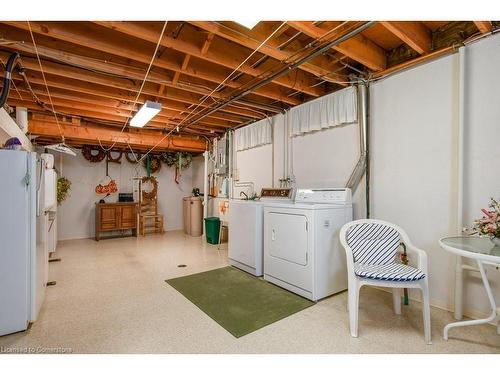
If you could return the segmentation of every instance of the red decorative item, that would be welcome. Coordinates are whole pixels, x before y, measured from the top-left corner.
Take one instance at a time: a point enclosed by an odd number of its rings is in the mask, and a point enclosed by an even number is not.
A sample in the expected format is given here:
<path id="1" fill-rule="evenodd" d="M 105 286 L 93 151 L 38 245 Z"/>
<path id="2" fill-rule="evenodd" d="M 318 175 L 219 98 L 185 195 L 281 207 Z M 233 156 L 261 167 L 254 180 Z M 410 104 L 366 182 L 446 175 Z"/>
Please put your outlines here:
<path id="1" fill-rule="evenodd" d="M 118 191 L 118 187 L 117 186 L 116 181 L 111 179 L 109 183 L 106 185 L 104 185 L 100 184 L 96 186 L 95 191 L 98 194 L 112 194 L 117 192 Z"/>

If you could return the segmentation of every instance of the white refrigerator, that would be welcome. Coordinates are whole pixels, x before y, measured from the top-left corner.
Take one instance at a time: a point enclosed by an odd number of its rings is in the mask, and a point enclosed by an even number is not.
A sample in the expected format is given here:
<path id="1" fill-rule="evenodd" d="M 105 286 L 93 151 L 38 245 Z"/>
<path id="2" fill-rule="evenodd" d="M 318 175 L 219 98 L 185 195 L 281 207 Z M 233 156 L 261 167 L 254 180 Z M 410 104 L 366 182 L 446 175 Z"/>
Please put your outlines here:
<path id="1" fill-rule="evenodd" d="M 0 336 L 25 330 L 29 323 L 36 320 L 45 296 L 45 292 L 48 275 L 48 255 L 46 243 L 46 236 L 48 219 L 44 195 L 45 188 L 44 181 L 45 161 L 39 158 L 35 152 L 0 150 Z"/>

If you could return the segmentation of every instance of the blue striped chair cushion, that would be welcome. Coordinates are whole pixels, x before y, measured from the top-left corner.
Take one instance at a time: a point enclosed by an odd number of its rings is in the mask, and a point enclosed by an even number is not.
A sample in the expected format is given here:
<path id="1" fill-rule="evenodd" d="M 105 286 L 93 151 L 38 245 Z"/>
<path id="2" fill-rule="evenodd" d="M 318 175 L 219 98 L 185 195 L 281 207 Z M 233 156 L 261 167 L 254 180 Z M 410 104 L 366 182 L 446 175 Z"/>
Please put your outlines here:
<path id="1" fill-rule="evenodd" d="M 372 223 L 363 223 L 354 225 L 349 229 L 346 237 L 347 243 L 353 252 L 354 262 L 369 265 L 375 265 L 394 264 L 396 252 L 400 243 L 400 239 L 399 232 L 392 228 L 382 224 Z"/>
<path id="2" fill-rule="evenodd" d="M 418 269 L 410 266 L 397 263 L 380 265 L 370 265 L 355 263 L 354 266 L 354 271 L 356 275 L 365 278 L 389 281 L 415 281 L 423 279 L 426 275 Z"/>

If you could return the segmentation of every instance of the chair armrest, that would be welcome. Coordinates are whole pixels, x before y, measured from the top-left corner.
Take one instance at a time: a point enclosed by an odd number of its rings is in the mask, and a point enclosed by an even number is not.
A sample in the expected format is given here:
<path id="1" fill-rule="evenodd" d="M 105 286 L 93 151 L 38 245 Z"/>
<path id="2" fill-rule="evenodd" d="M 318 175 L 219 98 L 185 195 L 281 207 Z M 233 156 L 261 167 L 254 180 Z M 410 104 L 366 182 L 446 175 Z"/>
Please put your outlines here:
<path id="1" fill-rule="evenodd" d="M 410 242 L 409 241 L 405 243 L 407 247 L 407 252 L 416 254 L 418 258 L 418 268 L 424 273 L 428 276 L 428 270 L 427 255 L 425 251 L 415 246 Z"/>

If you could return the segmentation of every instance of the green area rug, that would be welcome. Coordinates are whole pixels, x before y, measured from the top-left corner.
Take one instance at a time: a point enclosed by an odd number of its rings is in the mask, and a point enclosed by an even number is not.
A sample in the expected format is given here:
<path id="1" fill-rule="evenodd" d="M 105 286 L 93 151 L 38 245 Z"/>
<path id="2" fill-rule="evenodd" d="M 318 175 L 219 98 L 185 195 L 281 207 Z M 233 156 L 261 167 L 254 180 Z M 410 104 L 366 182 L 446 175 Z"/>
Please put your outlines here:
<path id="1" fill-rule="evenodd" d="M 204 312 L 234 336 L 238 338 L 284 318 L 313 305 L 314 303 L 288 291 L 232 267 L 226 267 L 209 271 L 167 280 L 165 281 L 182 294 Z"/>

